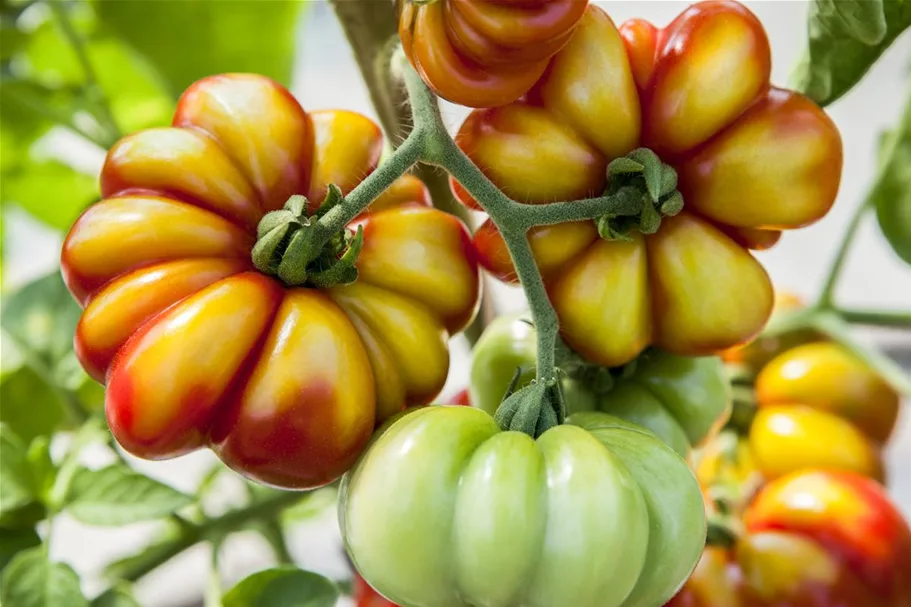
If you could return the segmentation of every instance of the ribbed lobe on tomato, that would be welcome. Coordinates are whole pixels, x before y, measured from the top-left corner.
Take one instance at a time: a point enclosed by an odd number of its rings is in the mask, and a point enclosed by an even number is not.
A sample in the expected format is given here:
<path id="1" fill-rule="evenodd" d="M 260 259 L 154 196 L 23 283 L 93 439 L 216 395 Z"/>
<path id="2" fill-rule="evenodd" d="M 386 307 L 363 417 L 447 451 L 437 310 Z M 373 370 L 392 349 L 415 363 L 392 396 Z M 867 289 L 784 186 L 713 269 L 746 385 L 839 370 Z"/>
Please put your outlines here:
<path id="1" fill-rule="evenodd" d="M 413 174 L 406 174 L 394 181 L 391 186 L 372 202 L 364 214 L 372 213 L 403 206 L 432 206 L 431 194 L 422 180 Z"/>
<path id="2" fill-rule="evenodd" d="M 254 237 L 225 218 L 191 204 L 157 196 L 133 195 L 106 199 L 88 208 L 77 220 L 65 239 L 61 256 L 61 269 L 68 288 L 83 306 L 90 295 L 109 281 L 129 271 L 155 263 L 185 258 L 208 258 L 249 259 Z"/>
<path id="3" fill-rule="evenodd" d="M 399 23 L 399 32 L 407 55 L 427 85 L 442 97 L 455 103 L 472 107 L 493 107 L 507 104 L 523 96 L 538 79 L 547 65 L 547 59 L 525 63 L 502 66 L 481 66 L 461 55 L 453 46 L 447 35 L 443 2 L 434 2 L 417 8 L 407 1 Z"/>
<path id="4" fill-rule="evenodd" d="M 197 128 L 212 136 L 232 159 L 256 189 L 266 211 L 281 208 L 291 194 L 307 192 L 310 180 L 310 169 L 314 152 L 314 136 L 310 119 L 295 99 L 284 87 L 266 77 L 252 74 L 223 74 L 208 77 L 196 82 L 184 92 L 179 101 L 173 122 L 174 126 Z"/>
<path id="5" fill-rule="evenodd" d="M 861 431 L 850 423 L 829 413 L 804 406 L 761 406 L 750 428 L 749 441 L 754 460 L 759 469 L 767 479 L 774 479 L 799 470 L 819 468 L 851 471 L 880 481 L 884 481 L 884 469 L 878 449 Z"/>
<path id="6" fill-rule="evenodd" d="M 343 311 L 324 294 L 312 289 L 291 289 L 285 294 L 249 376 L 231 400 L 220 411 L 210 432 L 213 447 L 225 463 L 246 476 L 261 482 L 287 488 L 312 488 L 334 480 L 352 465 L 372 433 L 374 417 L 374 383 L 369 361 L 357 332 Z"/>
<path id="7" fill-rule="evenodd" d="M 343 110 L 324 110 L 309 113 L 313 128 L 315 149 L 310 172 L 310 182 L 307 197 L 313 208 L 317 208 L 323 201 L 330 183 L 338 186 L 343 194 L 347 194 L 378 166 L 383 146 L 383 138 L 381 130 L 373 121 L 359 113 Z"/>
<path id="8" fill-rule="evenodd" d="M 166 308 L 212 283 L 250 268 L 250 264 L 244 259 L 221 259 L 202 258 L 180 260 L 144 267 L 123 275 L 107 284 L 89 300 L 76 328 L 74 344 L 76 354 L 85 370 L 99 382 L 104 383 L 107 370 L 117 351 L 142 324 Z"/>
<path id="9" fill-rule="evenodd" d="M 259 196 L 224 150 L 209 136 L 197 130 L 178 128 L 154 128 L 126 136 L 117 142 L 108 152 L 100 178 L 101 196 L 108 198 L 129 190 L 146 190 L 159 192 L 166 196 L 177 196 L 239 223 L 244 228 L 255 229 L 262 212 Z"/>
<path id="10" fill-rule="evenodd" d="M 475 2 L 448 1 L 444 3 L 444 7 L 448 38 L 459 53 L 478 65 L 495 67 L 529 63 L 537 61 L 546 60 L 563 47 L 572 35 L 572 30 L 568 29 L 551 38 L 509 47 L 495 38 L 489 37 L 473 26 L 463 13 L 466 6 L 469 11 L 476 10 Z"/>
<path id="11" fill-rule="evenodd" d="M 630 19 L 622 24 L 619 29 L 620 34 L 625 44 L 630 65 L 635 82 L 640 91 L 646 89 L 651 80 L 655 65 L 657 48 L 659 36 L 659 30 L 652 24 L 642 19 Z"/>
<path id="12" fill-rule="evenodd" d="M 714 221 L 738 227 L 771 229 L 793 229 L 815 222 L 826 214 L 834 202 L 840 182 L 842 162 L 842 142 L 837 128 L 823 110 L 799 93 L 773 88 L 753 105 L 734 123 L 679 166 L 680 189 L 688 206 Z"/>
<path id="13" fill-rule="evenodd" d="M 782 234 L 781 230 L 769 230 L 750 228 L 738 228 L 727 226 L 718 226 L 728 235 L 739 244 L 745 248 L 752 250 L 761 251 L 771 249 L 780 241 Z"/>
<path id="14" fill-rule="evenodd" d="M 625 155 L 638 146 L 641 124 L 639 97 L 623 41 L 609 16 L 599 8 L 592 6 L 587 10 L 566 47 L 554 57 L 547 71 L 535 87 L 534 95 L 539 96 L 545 107 L 563 123 L 567 124 L 609 159 Z M 549 175 L 552 179 L 557 172 L 552 167 Z"/>
<path id="15" fill-rule="evenodd" d="M 597 241 L 563 270 L 561 278 L 548 291 L 559 318 L 563 337 L 572 348 L 593 362 L 606 367 L 616 366 L 632 359 L 647 346 L 652 337 L 652 323 L 649 308 L 648 264 L 645 244 L 641 235 L 634 234 L 632 242 L 617 242 Z"/>
<path id="16" fill-rule="evenodd" d="M 747 342 L 759 333 L 772 313 L 773 291 L 770 279 L 761 264 L 740 246 L 712 225 L 685 210 L 677 216 L 663 219 L 659 232 L 647 237 L 650 282 L 652 289 L 652 312 L 655 324 L 655 344 L 670 352 L 680 354 L 711 354 L 734 344 Z"/>
<path id="17" fill-rule="evenodd" d="M 514 104 L 508 106 L 472 112 L 460 128 L 456 136 L 456 143 L 494 183 L 509 196 L 521 202 L 542 203 L 577 199 L 601 194 L 606 184 L 607 159 L 570 126 L 546 109 L 523 104 Z"/>
<path id="18" fill-rule="evenodd" d="M 480 285 L 477 264 L 471 251 L 470 235 L 462 222 L 457 218 L 433 208 L 412 207 L 370 214 L 364 221 L 364 245 L 357 262 L 359 280 L 393 291 L 422 303 L 443 321 L 448 331 L 453 334 L 465 327 L 472 320 L 477 308 Z"/>
<path id="19" fill-rule="evenodd" d="M 444 386 L 449 367 L 448 335 L 441 319 L 425 306 L 410 298 L 367 283 L 359 281 L 353 284 L 331 288 L 330 296 L 347 314 L 366 342 L 377 345 L 368 349 L 368 355 L 388 357 L 379 369 L 394 370 L 398 381 L 392 382 L 389 378 L 377 377 L 377 397 L 382 401 L 385 412 L 397 412 L 406 404 L 424 404 L 430 402 Z M 393 398 L 398 395 L 397 385 L 403 385 L 405 400 L 396 404 Z"/>
<path id="20" fill-rule="evenodd" d="M 745 514 L 744 521 L 748 532 L 787 531 L 812 539 L 845 563 L 877 596 L 879 604 L 890 607 L 900 607 L 911 603 L 911 581 L 906 574 L 911 568 L 911 530 L 900 512 L 887 496 L 884 489 L 874 481 L 850 472 L 824 471 L 797 472 L 771 483 L 761 491 Z"/>
<path id="21" fill-rule="evenodd" d="M 180 302 L 144 325 L 120 350 L 109 372 L 105 403 L 107 420 L 116 440 L 132 453 L 150 459 L 170 458 L 204 446 L 207 429 L 227 394 L 228 387 L 235 378 L 249 354 L 267 330 L 283 295 L 283 289 L 278 283 L 262 275 L 250 272 L 234 276 L 215 283 Z"/>
<path id="22" fill-rule="evenodd" d="M 900 407 L 900 396 L 874 371 L 837 343 L 819 342 L 801 345 L 786 351 L 774 358 L 763 367 L 756 380 L 756 395 L 760 407 L 779 404 L 800 404 L 831 413 L 851 422 L 877 443 L 883 443 L 889 438 L 895 426 Z"/>
<path id="23" fill-rule="evenodd" d="M 768 40 L 760 22 L 749 10 L 735 2 L 721 1 L 696 3 L 682 13 L 662 33 L 654 70 L 643 104 L 643 143 L 660 155 L 677 154 L 692 149 L 734 121 L 768 86 L 771 67 L 771 54 Z"/>

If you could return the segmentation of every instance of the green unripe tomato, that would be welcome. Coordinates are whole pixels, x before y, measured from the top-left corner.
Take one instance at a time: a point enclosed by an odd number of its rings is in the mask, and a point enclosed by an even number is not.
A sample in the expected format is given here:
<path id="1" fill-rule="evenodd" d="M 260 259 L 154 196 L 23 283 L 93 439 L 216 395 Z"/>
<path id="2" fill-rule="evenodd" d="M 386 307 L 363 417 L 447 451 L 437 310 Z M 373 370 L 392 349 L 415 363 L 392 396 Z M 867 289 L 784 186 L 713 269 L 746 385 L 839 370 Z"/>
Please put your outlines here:
<path id="1" fill-rule="evenodd" d="M 340 491 L 339 516 L 347 551 L 364 578 L 387 598 L 404 607 L 652 607 L 670 599 L 684 582 L 700 557 L 705 535 L 705 519 L 699 487 L 684 461 L 653 434 L 604 413 L 581 413 L 578 420 L 548 430 L 536 440 L 519 432 L 501 431 L 490 415 L 474 408 L 439 406 L 414 410 L 395 421 L 372 443 L 356 466 L 344 478 Z"/>
<path id="2" fill-rule="evenodd" d="M 563 385 L 568 414 L 592 410 L 599 410 L 644 426 L 666 441 L 678 453 L 686 458 L 693 446 L 699 445 L 715 433 L 729 418 L 731 406 L 731 389 L 721 360 L 717 357 L 685 357 L 673 355 L 653 348 L 648 350 L 637 359 L 635 370 L 629 377 L 617 377 L 611 390 L 605 394 L 597 395 L 577 380 L 563 379 Z M 518 387 L 525 385 L 533 379 L 536 351 L 536 331 L 518 316 L 499 318 L 487 328 L 475 347 L 469 387 L 472 405 L 494 415 L 517 367 L 523 369 Z"/>

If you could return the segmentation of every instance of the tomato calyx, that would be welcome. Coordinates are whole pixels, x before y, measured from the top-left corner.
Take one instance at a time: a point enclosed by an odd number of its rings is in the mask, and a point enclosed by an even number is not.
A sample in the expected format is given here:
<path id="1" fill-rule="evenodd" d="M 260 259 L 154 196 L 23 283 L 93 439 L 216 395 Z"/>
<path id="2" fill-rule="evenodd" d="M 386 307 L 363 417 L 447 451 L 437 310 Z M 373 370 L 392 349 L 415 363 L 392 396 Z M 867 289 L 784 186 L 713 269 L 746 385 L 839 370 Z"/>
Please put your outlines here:
<path id="1" fill-rule="evenodd" d="M 344 199 L 337 185 L 330 184 L 324 203 L 312 214 L 307 214 L 308 200 L 302 195 L 292 195 L 281 210 L 269 212 L 261 220 L 257 228 L 257 241 L 252 251 L 253 264 L 263 273 L 276 276 L 289 286 L 310 286 L 318 288 L 326 288 L 340 284 L 349 284 L 357 280 L 358 274 L 355 264 L 363 245 L 363 230 L 360 225 L 355 233 L 347 229 L 328 235 L 318 219 Z"/>
<path id="2" fill-rule="evenodd" d="M 494 418 L 503 430 L 523 432 L 535 439 L 551 428 L 564 423 L 566 416 L 566 407 L 561 382 L 555 378 L 543 381 L 535 379 L 527 386 L 515 391 L 521 373 L 518 369 Z"/>
<path id="3" fill-rule="evenodd" d="M 660 226 L 662 217 L 674 216 L 682 210 L 684 205 L 683 196 L 677 189 L 678 176 L 674 168 L 662 162 L 654 152 L 647 148 L 638 148 L 625 156 L 617 158 L 608 165 L 608 186 L 605 194 L 616 202 L 615 210 L 598 218 L 596 222 L 600 236 L 606 240 L 630 241 L 631 230 L 637 230 L 643 234 L 654 234 Z"/>

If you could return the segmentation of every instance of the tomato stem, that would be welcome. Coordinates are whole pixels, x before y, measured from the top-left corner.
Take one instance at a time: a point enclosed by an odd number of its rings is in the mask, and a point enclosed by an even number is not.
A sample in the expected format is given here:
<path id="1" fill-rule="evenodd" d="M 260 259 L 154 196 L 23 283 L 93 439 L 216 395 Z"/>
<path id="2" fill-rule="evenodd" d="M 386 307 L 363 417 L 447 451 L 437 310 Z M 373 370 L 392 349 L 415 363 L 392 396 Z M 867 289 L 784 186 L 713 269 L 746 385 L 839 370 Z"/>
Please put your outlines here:
<path id="1" fill-rule="evenodd" d="M 850 323 L 862 324 L 873 326 L 883 326 L 893 328 L 911 328 L 911 312 L 905 311 L 890 311 L 868 310 L 841 308 L 834 310 L 845 320 Z"/>

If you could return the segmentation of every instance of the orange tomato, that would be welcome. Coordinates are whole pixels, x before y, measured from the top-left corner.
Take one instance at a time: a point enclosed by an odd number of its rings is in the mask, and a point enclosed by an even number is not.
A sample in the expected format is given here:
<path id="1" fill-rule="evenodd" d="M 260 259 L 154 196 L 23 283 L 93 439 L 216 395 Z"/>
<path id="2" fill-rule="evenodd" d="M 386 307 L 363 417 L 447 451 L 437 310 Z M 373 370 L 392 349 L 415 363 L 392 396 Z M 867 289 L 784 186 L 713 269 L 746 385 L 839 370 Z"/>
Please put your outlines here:
<path id="1" fill-rule="evenodd" d="M 255 270 L 250 257 L 260 218 L 298 193 L 307 197 L 311 212 L 320 206 L 331 183 L 347 193 L 377 166 L 382 145 L 380 129 L 364 116 L 346 111 L 305 112 L 288 91 L 269 79 L 256 75 L 228 74 L 206 78 L 192 85 L 180 99 L 173 127 L 148 130 L 125 137 L 109 151 L 101 176 L 102 201 L 89 208 L 75 223 L 64 242 L 61 265 L 66 283 L 84 309 L 75 337 L 76 354 L 90 375 L 107 384 L 106 412 L 113 435 L 127 451 L 146 458 L 170 458 L 209 444 L 230 467 L 253 479 L 287 488 L 311 488 L 334 480 L 356 460 L 376 425 L 407 405 L 429 403 L 442 388 L 449 367 L 448 337 L 469 323 L 477 307 L 480 279 L 465 226 L 455 217 L 430 208 L 426 188 L 414 177 L 402 178 L 356 221 L 364 236 L 356 282 L 323 289 L 288 286 Z"/>

